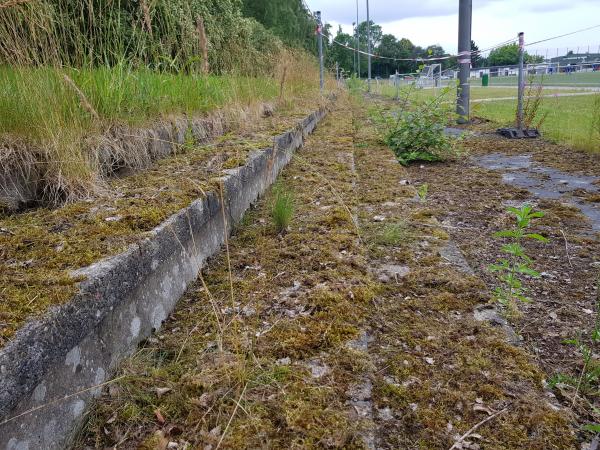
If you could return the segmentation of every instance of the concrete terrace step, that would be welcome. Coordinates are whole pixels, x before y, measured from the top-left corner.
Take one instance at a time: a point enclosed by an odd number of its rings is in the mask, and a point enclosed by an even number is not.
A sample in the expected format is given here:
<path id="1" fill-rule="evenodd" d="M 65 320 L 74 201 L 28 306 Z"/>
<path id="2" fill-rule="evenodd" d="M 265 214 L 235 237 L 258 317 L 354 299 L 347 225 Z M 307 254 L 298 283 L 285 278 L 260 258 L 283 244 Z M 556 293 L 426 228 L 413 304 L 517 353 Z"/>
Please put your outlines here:
<path id="1" fill-rule="evenodd" d="M 281 170 L 326 113 L 325 109 L 319 109 L 301 120 L 295 128 L 274 138 L 272 147 L 253 152 L 244 166 L 228 170 L 222 181 L 223 194 L 212 192 L 172 216 L 158 227 L 146 238 L 123 253 L 106 259 L 78 272 L 86 277 L 72 302 L 53 308 L 43 319 L 28 322 L 7 346 L 0 350 L 0 448 L 15 449 L 48 449 L 65 448 L 81 422 L 86 408 L 121 360 L 135 349 L 139 342 L 159 328 L 189 284 L 194 281 L 207 258 L 218 251 L 225 237 L 251 204 L 272 184 Z"/>

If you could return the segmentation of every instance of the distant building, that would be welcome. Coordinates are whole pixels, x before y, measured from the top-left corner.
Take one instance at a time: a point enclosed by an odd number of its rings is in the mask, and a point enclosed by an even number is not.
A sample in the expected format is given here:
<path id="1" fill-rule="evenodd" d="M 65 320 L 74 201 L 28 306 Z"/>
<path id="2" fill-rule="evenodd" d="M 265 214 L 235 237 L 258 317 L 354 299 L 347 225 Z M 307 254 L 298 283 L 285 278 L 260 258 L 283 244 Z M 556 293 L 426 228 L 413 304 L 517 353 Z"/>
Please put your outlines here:
<path id="1" fill-rule="evenodd" d="M 600 62 L 600 53 L 574 53 L 570 51 L 565 55 L 561 56 L 552 58 L 548 61 L 551 63 L 555 63 L 560 64 L 560 66 L 587 64 L 596 62 Z"/>

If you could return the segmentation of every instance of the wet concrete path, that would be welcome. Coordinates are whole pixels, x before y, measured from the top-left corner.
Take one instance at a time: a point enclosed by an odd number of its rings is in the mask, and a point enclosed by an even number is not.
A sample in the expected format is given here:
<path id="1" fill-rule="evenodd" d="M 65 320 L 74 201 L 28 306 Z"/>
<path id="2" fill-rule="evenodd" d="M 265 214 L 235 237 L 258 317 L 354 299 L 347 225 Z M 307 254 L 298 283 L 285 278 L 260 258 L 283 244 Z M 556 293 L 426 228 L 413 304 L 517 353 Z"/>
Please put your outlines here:
<path id="1" fill-rule="evenodd" d="M 573 206 L 580 210 L 589 220 L 594 230 L 600 230 L 600 203 L 588 200 L 592 194 L 600 194 L 600 178 L 569 173 L 535 163 L 532 159 L 531 154 L 513 155 L 508 155 L 501 153 L 490 153 L 490 154 L 472 157 L 472 161 L 476 166 L 491 170 L 502 172 L 502 178 L 505 183 L 524 188 L 539 199 L 554 199 Z"/>

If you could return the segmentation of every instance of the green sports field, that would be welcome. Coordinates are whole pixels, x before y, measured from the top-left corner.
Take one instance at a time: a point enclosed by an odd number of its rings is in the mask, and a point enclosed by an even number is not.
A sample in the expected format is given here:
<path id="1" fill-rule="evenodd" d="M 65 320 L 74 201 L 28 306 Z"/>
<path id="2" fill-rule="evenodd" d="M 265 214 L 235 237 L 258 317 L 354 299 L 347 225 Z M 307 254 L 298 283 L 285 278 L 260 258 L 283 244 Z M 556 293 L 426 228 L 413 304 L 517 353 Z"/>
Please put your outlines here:
<path id="1" fill-rule="evenodd" d="M 550 140 L 566 144 L 575 148 L 596 152 L 600 152 L 600 94 L 596 95 L 572 97 L 552 97 L 543 99 L 540 109 L 540 115 L 547 114 L 541 126 L 541 131 L 544 137 Z M 500 125 L 512 125 L 515 119 L 516 100 L 507 100 L 487 103 L 473 104 L 473 115 L 492 120 Z"/>
<path id="2" fill-rule="evenodd" d="M 596 94 L 567 97 L 560 97 L 555 95 L 575 93 L 582 93 L 582 88 L 571 88 L 556 89 L 548 88 L 543 90 L 543 95 L 548 97 L 543 99 L 539 110 L 538 117 L 546 116 L 541 125 L 541 132 L 546 139 L 565 144 L 575 148 L 595 152 L 600 152 L 600 92 Z M 472 115 L 492 120 L 499 126 L 509 126 L 514 125 L 517 103 L 516 99 L 485 102 L 477 102 L 477 100 L 492 99 L 499 99 L 509 97 L 516 97 L 518 91 L 513 87 L 507 86 L 503 88 L 488 88 L 472 85 L 471 89 L 472 109 Z M 456 95 L 456 88 L 436 89 L 412 89 L 405 86 L 400 92 L 401 98 L 408 95 L 411 99 L 425 101 L 439 95 L 443 95 L 443 101 L 454 103 Z M 389 97 L 395 97 L 396 89 L 392 86 L 382 84 L 376 92 Z"/>
<path id="3" fill-rule="evenodd" d="M 569 74 L 562 73 L 558 74 L 539 76 L 532 77 L 534 81 L 549 86 L 557 86 L 600 87 L 600 71 L 593 72 L 584 72 Z M 493 86 L 505 85 L 509 86 L 512 85 L 516 86 L 518 81 L 516 76 L 510 76 L 506 77 L 490 77 L 490 85 Z M 470 80 L 474 85 L 481 84 L 481 79 L 475 78 Z"/>

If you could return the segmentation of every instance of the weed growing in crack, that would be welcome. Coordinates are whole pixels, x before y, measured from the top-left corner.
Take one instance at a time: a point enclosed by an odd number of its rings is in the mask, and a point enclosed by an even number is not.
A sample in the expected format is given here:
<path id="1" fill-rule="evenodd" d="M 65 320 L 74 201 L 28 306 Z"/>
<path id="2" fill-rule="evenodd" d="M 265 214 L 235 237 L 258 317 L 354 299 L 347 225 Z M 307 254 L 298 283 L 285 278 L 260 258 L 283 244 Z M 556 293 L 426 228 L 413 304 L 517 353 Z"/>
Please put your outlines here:
<path id="1" fill-rule="evenodd" d="M 501 285 L 494 290 L 494 297 L 504 308 L 508 316 L 518 316 L 517 301 L 528 302 L 531 300 L 526 296 L 526 289 L 523 284 L 521 277 L 526 276 L 537 278 L 541 275 L 531 267 L 533 261 L 525 252 L 522 242 L 527 239 L 532 239 L 546 243 L 548 239 L 536 233 L 528 233 L 527 231 L 533 219 L 543 217 L 544 213 L 540 211 L 534 211 L 530 205 L 524 205 L 520 208 L 509 207 L 508 212 L 514 214 L 516 220 L 513 228 L 494 233 L 494 238 L 507 238 L 510 242 L 502 246 L 502 252 L 508 256 L 489 266 L 490 271 L 497 273 Z"/>
<path id="2" fill-rule="evenodd" d="M 273 188 L 274 194 L 274 198 L 271 211 L 271 216 L 277 232 L 280 233 L 284 232 L 288 228 L 294 213 L 294 198 L 292 193 L 284 188 L 282 184 L 278 184 Z"/>
<path id="3" fill-rule="evenodd" d="M 583 366 L 579 377 L 560 373 L 553 376 L 549 382 L 550 387 L 554 388 L 561 383 L 571 387 L 576 390 L 574 397 L 580 393 L 587 395 L 597 392 L 600 379 L 600 364 L 593 356 L 593 347 L 600 342 L 600 329 L 597 322 L 588 342 L 583 336 L 564 340 L 563 343 L 574 347 L 581 356 Z"/>
<path id="4" fill-rule="evenodd" d="M 428 191 L 428 184 L 424 183 L 417 188 L 417 194 L 421 203 L 425 203 L 427 199 Z"/>

